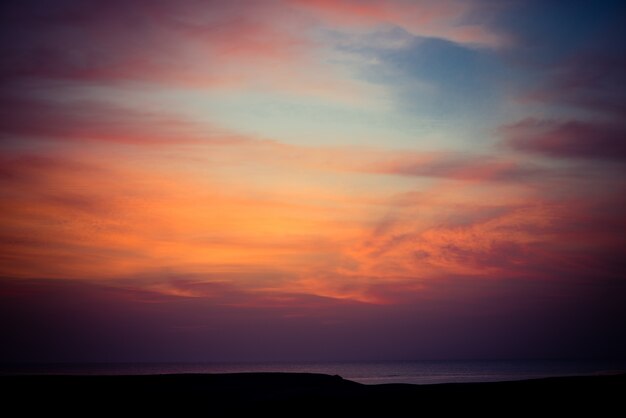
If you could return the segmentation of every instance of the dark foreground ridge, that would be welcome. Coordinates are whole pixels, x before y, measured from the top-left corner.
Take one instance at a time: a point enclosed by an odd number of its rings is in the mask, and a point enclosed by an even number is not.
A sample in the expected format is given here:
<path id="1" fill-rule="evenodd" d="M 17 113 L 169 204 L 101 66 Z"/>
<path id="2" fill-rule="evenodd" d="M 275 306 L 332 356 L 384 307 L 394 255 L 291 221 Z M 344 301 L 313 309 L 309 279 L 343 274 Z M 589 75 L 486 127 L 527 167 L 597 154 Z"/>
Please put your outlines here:
<path id="1" fill-rule="evenodd" d="M 266 412 L 274 416 L 422 416 L 427 412 L 472 412 L 509 415 L 515 413 L 578 412 L 607 413 L 621 410 L 626 399 L 626 374 L 605 376 L 567 377 L 508 382 L 425 385 L 394 384 L 378 385 L 364 385 L 330 375 L 298 373 L 239 373 L 235 374 L 209 374 L 98 376 L 41 375 L 33 376 L 0 376 L 1 393 L 5 410 L 16 407 L 22 417 L 31 412 L 58 413 L 88 416 L 101 413 L 115 413 L 140 412 L 144 414 L 171 415 L 179 416 L 200 413 L 204 416 L 222 416 L 245 412 L 253 413 Z"/>

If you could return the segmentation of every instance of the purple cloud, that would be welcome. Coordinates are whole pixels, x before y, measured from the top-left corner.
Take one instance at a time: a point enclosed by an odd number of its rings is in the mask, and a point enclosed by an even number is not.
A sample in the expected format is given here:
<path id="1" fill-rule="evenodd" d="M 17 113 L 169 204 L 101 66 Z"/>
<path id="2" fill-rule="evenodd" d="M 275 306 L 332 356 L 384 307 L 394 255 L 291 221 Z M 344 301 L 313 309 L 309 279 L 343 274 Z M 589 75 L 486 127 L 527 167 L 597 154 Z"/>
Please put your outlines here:
<path id="1" fill-rule="evenodd" d="M 505 136 L 505 144 L 517 150 L 538 154 L 554 158 L 572 158 L 626 161 L 626 125 L 616 122 L 585 122 L 574 120 L 563 122 L 548 120 L 540 120 L 529 118 L 508 126 L 503 129 Z"/>

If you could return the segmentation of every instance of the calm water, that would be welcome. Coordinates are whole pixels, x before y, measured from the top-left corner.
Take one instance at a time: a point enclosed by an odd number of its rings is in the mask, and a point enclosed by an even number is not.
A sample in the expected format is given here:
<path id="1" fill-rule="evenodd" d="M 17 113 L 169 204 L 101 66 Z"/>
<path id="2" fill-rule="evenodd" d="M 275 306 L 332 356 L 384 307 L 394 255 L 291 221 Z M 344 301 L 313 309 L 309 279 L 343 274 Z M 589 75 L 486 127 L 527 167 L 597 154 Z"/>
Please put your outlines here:
<path id="1" fill-rule="evenodd" d="M 213 373 L 262 372 L 299 372 L 322 373 L 341 376 L 346 379 L 368 384 L 401 383 L 424 384 L 445 383 L 480 382 L 516 380 L 556 376 L 590 375 L 626 372 L 626 361 L 617 362 L 579 361 L 423 361 L 421 362 L 390 362 L 368 363 L 355 362 L 315 363 L 85 363 L 0 365 L 0 374 L 108 374 L 112 375 L 129 374 Z"/>

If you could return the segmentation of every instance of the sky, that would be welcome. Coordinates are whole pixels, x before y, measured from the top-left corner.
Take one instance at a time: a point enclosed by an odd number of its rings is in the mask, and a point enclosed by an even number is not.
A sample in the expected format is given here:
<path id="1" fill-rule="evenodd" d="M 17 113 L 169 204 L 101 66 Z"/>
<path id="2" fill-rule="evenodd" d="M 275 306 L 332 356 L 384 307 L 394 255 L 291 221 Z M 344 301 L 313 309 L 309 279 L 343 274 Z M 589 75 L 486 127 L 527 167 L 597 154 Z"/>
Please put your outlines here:
<path id="1" fill-rule="evenodd" d="M 620 1 L 360 0 L 7 0 L 0 5 L 0 344 L 0 361 L 330 361 L 619 357 L 626 351 L 626 9 Z"/>

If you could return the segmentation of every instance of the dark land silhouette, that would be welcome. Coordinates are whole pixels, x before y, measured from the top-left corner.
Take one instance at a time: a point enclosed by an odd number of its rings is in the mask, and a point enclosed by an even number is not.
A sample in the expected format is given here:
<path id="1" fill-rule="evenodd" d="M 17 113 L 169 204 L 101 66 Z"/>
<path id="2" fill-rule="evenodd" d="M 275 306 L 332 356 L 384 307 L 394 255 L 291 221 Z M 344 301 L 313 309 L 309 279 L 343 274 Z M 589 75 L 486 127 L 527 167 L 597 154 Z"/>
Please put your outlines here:
<path id="1" fill-rule="evenodd" d="M 592 413 L 596 416 L 623 411 L 626 394 L 626 374 L 598 376 L 562 377 L 510 382 L 422 385 L 400 384 L 365 385 L 329 375 L 298 373 L 239 373 L 235 374 L 200 374 L 109 376 L 39 375 L 0 376 L 1 391 L 5 408 L 17 408 L 21 415 L 32 413 L 58 413 L 87 416 L 102 413 L 113 414 L 135 413 L 180 416 L 231 416 L 236 413 L 268 413 L 272 416 L 425 416 L 431 413 L 473 413 L 507 415 L 519 413 Z"/>

